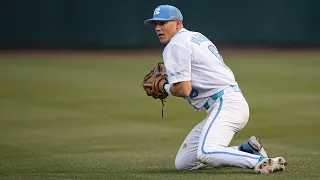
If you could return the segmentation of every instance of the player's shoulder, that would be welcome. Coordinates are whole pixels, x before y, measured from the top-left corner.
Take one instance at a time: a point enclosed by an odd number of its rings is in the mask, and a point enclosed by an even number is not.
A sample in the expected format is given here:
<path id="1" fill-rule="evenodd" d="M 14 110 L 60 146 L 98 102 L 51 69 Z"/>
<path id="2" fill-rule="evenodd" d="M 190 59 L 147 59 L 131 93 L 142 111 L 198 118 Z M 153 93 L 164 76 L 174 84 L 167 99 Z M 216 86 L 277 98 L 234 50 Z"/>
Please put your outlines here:
<path id="1" fill-rule="evenodd" d="M 164 49 L 164 53 L 168 52 L 172 53 L 177 52 L 188 49 L 189 48 L 189 44 L 187 40 L 184 39 L 180 41 L 179 40 L 175 40 L 171 39 L 171 40 L 166 46 Z"/>
<path id="2" fill-rule="evenodd" d="M 183 29 L 175 35 L 170 42 L 172 42 L 172 44 L 176 43 L 191 44 L 191 45 L 195 43 L 196 44 L 201 44 L 202 42 L 209 41 L 211 42 L 205 35 L 200 32 L 187 30 L 185 29 Z"/>
<path id="3" fill-rule="evenodd" d="M 187 45 L 194 32 L 188 30 L 184 28 L 182 29 L 171 38 L 169 43 L 166 46 L 167 49 L 170 48 L 174 47 L 175 48 L 178 46 L 183 46 Z"/>
<path id="4" fill-rule="evenodd" d="M 176 34 L 172 37 L 170 41 L 166 46 L 163 52 L 163 53 L 170 52 L 170 53 L 180 51 L 185 51 L 190 50 L 190 45 L 191 47 L 195 39 L 196 39 L 199 37 L 203 37 L 202 33 L 194 31 L 186 30 L 188 29 L 183 28 Z"/>
<path id="5" fill-rule="evenodd" d="M 190 39 L 193 35 L 199 33 L 197 32 L 191 31 L 184 28 L 182 29 L 177 33 L 173 36 L 170 42 L 186 41 L 190 40 Z"/>

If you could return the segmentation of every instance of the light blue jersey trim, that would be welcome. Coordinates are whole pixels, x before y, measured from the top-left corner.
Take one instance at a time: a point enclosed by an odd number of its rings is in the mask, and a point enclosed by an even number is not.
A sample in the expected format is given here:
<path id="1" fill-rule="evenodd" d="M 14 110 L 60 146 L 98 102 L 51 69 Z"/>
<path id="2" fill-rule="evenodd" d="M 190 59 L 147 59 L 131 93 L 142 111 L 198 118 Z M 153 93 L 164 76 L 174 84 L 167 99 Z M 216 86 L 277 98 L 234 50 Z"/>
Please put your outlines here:
<path id="1" fill-rule="evenodd" d="M 236 156 L 245 157 L 253 159 L 258 159 L 261 157 L 254 157 L 246 155 L 238 154 L 227 152 L 220 151 L 210 152 L 206 152 L 204 149 L 204 145 L 208 134 L 211 128 L 214 121 L 215 121 L 219 114 L 222 108 L 223 102 L 223 100 L 221 96 L 220 98 L 220 102 L 217 113 L 216 114 L 210 124 L 206 132 L 202 143 L 201 150 L 203 154 L 224 154 Z"/>

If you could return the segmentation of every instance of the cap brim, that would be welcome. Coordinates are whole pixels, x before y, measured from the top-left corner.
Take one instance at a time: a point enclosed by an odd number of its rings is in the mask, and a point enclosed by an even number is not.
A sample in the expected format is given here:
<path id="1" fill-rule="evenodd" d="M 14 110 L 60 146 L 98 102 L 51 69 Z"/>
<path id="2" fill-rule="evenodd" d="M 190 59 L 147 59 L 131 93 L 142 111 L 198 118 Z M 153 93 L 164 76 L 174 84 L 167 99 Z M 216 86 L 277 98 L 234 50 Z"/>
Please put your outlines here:
<path id="1" fill-rule="evenodd" d="M 172 19 L 158 18 L 152 18 L 147 20 L 143 23 L 146 24 L 151 24 L 155 21 L 169 21 Z"/>

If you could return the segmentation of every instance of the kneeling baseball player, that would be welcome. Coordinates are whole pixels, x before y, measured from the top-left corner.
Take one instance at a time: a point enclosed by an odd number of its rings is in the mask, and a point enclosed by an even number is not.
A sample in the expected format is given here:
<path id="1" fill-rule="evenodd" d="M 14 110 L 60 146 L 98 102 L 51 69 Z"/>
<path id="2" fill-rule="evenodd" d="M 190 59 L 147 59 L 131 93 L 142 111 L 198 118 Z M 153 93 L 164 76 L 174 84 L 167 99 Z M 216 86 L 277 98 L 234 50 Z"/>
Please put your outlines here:
<path id="1" fill-rule="evenodd" d="M 269 158 L 257 137 L 253 136 L 241 146 L 228 147 L 234 135 L 245 127 L 249 118 L 249 106 L 241 91 L 232 71 L 224 62 L 215 45 L 201 33 L 187 30 L 183 26 L 183 17 L 180 11 L 176 7 L 168 5 L 160 5 L 154 11 L 153 18 L 146 20 L 144 24 L 150 24 L 154 25 L 156 33 L 161 43 L 166 45 L 163 54 L 163 58 L 164 64 L 160 63 L 145 77 L 143 84 L 144 89 L 149 96 L 162 101 L 169 95 L 184 98 L 192 107 L 198 111 L 205 110 L 207 114 L 206 118 L 192 129 L 183 142 L 177 154 L 175 161 L 175 167 L 179 170 L 195 170 L 209 166 L 216 167 L 223 167 L 227 166 L 247 168 L 253 168 L 255 173 L 262 174 L 266 174 L 284 170 L 287 164 L 286 160 L 282 157 Z"/>

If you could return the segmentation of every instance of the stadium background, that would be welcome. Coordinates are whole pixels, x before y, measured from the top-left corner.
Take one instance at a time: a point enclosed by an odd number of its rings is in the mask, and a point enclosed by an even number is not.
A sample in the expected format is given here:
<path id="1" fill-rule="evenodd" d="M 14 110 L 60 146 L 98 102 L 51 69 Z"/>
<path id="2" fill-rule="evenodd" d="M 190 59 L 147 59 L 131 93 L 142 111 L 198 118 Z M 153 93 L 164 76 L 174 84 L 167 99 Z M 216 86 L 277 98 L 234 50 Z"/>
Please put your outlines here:
<path id="1" fill-rule="evenodd" d="M 158 1 L 48 0 L 14 0 L 0 2 L 1 27 L 0 32 L 0 179 L 182 179 L 319 179 L 320 157 L 318 138 L 319 137 L 320 77 L 320 20 L 319 1 L 314 0 L 224 1 L 211 0 L 187 1 Z M 287 171 L 266 176 L 256 176 L 250 169 L 220 168 L 188 172 L 177 172 L 174 167 L 174 158 L 181 143 L 192 127 L 204 118 L 205 113 L 195 113 L 183 99 L 170 97 L 165 105 L 164 119 L 161 119 L 161 103 L 145 95 L 140 86 L 143 77 L 161 58 L 163 46 L 159 43 L 152 26 L 144 26 L 143 22 L 152 16 L 154 8 L 160 4 L 173 4 L 181 10 L 184 17 L 184 24 L 187 29 L 202 32 L 216 44 L 226 63 L 234 72 L 242 90 L 249 103 L 251 115 L 247 127 L 235 136 L 232 145 L 239 145 L 252 135 L 258 135 L 270 156 L 284 156 L 290 162 Z"/>
<path id="2" fill-rule="evenodd" d="M 154 8 L 160 4 L 172 4 L 180 8 L 183 13 L 186 28 L 204 33 L 217 44 L 234 45 L 304 45 L 320 45 L 320 25 L 319 21 L 320 15 L 318 9 L 320 2 L 311 0 L 302 1 L 298 0 L 289 1 L 285 0 L 253 1 L 249 0 L 243 1 L 201 1 L 197 2 L 173 0 L 169 1 L 149 1 L 145 0 L 133 1 L 109 1 L 97 0 L 93 1 L 83 0 L 61 0 L 49 1 L 35 0 L 30 1 L 17 0 L 13 1 L 2 1 L 1 7 L 2 19 L 0 42 L 2 47 L 32 46 L 37 47 L 90 47 L 94 48 L 153 47 L 159 47 L 159 43 L 152 30 L 143 26 L 144 19 L 151 18 Z"/>

